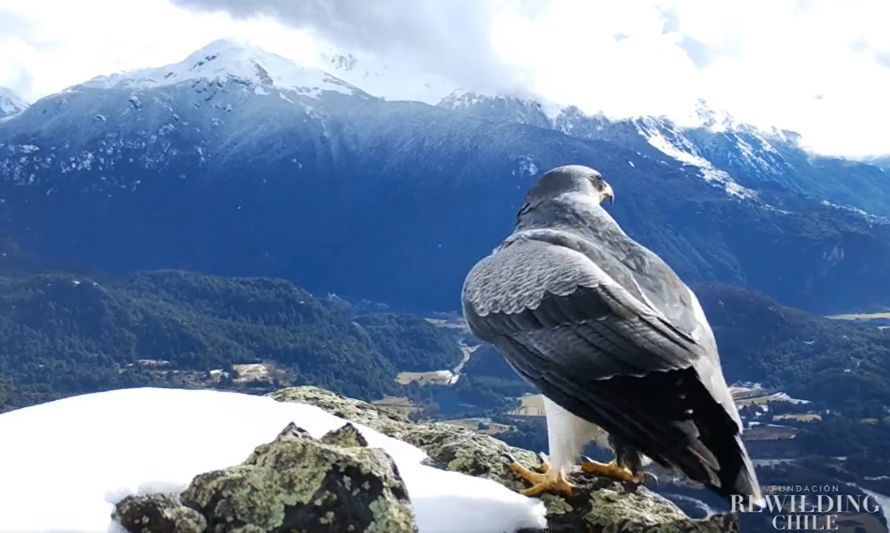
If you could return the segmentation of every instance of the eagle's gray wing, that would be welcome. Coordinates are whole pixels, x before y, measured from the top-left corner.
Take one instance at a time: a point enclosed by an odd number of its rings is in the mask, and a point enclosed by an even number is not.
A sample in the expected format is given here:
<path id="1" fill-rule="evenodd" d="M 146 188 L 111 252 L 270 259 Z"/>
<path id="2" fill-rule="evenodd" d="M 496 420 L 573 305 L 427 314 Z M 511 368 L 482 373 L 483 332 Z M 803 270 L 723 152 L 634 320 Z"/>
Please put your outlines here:
<path id="1" fill-rule="evenodd" d="M 528 232 L 514 235 L 493 254 L 479 262 L 468 275 L 463 292 L 464 313 L 475 335 L 498 346 L 512 366 L 527 380 L 539 388 L 543 394 L 577 416 L 593 422 L 663 465 L 677 466 L 693 479 L 712 486 L 721 493 L 757 494 L 756 482 L 740 438 L 740 430 L 712 341 L 676 324 L 664 313 L 650 305 L 643 288 L 631 276 L 620 274 L 621 284 L 589 257 L 598 253 L 591 244 L 570 234 Z"/>

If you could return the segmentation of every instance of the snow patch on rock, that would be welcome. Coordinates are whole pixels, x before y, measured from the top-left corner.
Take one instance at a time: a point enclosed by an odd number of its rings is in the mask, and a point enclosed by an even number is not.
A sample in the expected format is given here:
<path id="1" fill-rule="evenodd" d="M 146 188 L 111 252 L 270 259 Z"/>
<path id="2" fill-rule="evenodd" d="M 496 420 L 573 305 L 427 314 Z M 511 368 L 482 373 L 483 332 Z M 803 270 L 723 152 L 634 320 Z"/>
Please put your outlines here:
<path id="1" fill-rule="evenodd" d="M 271 441 L 292 421 L 317 439 L 347 422 L 312 405 L 276 401 L 270 398 L 218 391 L 143 388 L 89 394 L 0 414 L 0 435 L 16 437 L 0 440 L 1 502 L 0 531 L 116 531 L 110 517 L 114 504 L 128 495 L 182 491 L 197 474 L 240 464 L 258 445 Z M 416 447 L 356 424 L 370 447 L 382 448 L 393 458 L 406 485 L 420 532 L 471 531 L 506 531 L 545 527 L 544 504 L 520 495 L 493 481 L 442 470 L 421 464 L 428 456 Z"/>

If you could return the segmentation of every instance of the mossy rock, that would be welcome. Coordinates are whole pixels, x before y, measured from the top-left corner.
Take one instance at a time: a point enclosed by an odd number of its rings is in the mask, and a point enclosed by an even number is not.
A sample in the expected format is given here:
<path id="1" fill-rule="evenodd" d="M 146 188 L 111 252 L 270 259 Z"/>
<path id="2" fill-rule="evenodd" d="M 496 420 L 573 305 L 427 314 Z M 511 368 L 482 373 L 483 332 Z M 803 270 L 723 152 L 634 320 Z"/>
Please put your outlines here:
<path id="1" fill-rule="evenodd" d="M 419 447 L 427 453 L 433 466 L 496 481 L 513 490 L 519 490 L 526 485 L 508 468 L 508 459 L 512 458 L 528 467 L 536 467 L 540 462 L 536 453 L 510 446 L 492 437 L 476 433 L 468 429 L 444 423 L 416 423 L 393 411 L 312 386 L 285 388 L 270 394 L 273 399 L 315 405 L 330 413 L 371 428 Z M 601 478 L 592 478 L 575 473 L 571 479 L 577 488 L 572 496 L 545 495 L 541 498 L 547 506 L 548 532 L 690 532 L 713 533 L 738 531 L 738 523 L 734 515 L 716 515 L 704 520 L 691 519 L 670 501 L 642 487 L 628 486 Z"/>
<path id="2" fill-rule="evenodd" d="M 406 488 L 392 459 L 381 449 L 368 448 L 363 436 L 349 423 L 317 440 L 291 423 L 272 442 L 259 446 L 243 464 L 198 475 L 181 495 L 176 497 L 151 496 L 125 499 L 117 506 L 115 517 L 128 531 L 211 532 L 305 532 L 408 533 L 416 531 L 415 520 Z"/>

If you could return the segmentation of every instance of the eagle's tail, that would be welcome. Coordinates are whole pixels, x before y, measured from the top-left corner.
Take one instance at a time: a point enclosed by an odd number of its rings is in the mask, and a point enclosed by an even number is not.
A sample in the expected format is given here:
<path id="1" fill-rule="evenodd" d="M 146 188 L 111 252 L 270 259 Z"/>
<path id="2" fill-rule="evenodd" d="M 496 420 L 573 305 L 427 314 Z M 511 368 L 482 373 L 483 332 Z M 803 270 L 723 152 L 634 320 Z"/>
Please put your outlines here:
<path id="1" fill-rule="evenodd" d="M 743 458 L 743 465 L 734 479 L 726 479 L 724 483 L 730 490 L 727 496 L 740 495 L 750 497 L 753 502 L 758 506 L 763 506 L 763 499 L 761 489 L 755 473 L 753 465 L 739 434 L 736 437 L 736 445 Z"/>
<path id="2" fill-rule="evenodd" d="M 689 437 L 684 448 L 668 453 L 665 458 L 685 472 L 689 477 L 702 483 L 725 498 L 730 499 L 734 496 L 741 496 L 746 506 L 751 502 L 759 505 L 762 500 L 761 490 L 751 461 L 741 436 L 741 431 L 736 422 L 712 396 L 703 385 L 691 385 L 696 379 L 688 379 L 687 394 L 694 397 L 693 402 L 696 407 L 687 420 L 673 422 L 684 429 L 684 433 Z"/>
<path id="3" fill-rule="evenodd" d="M 694 481 L 701 483 L 727 499 L 741 495 L 746 506 L 750 502 L 760 504 L 761 492 L 753 466 L 741 438 L 741 429 L 736 421 L 702 383 L 693 368 L 663 372 L 654 372 L 641 376 L 620 376 L 595 382 L 595 386 L 577 390 L 577 395 L 557 395 L 554 401 L 563 402 L 570 411 L 602 427 L 618 440 L 637 449 L 662 466 L 677 468 Z M 547 391 L 548 397 L 559 391 Z"/>
<path id="4" fill-rule="evenodd" d="M 761 506 L 762 498 L 761 490 L 752 464 L 739 432 L 730 438 L 721 438 L 716 442 L 703 432 L 702 440 L 711 441 L 706 444 L 716 460 L 717 468 L 715 469 L 709 464 L 696 457 L 707 476 L 689 476 L 703 483 L 715 492 L 728 499 L 739 496 L 746 507 L 751 503 Z"/>

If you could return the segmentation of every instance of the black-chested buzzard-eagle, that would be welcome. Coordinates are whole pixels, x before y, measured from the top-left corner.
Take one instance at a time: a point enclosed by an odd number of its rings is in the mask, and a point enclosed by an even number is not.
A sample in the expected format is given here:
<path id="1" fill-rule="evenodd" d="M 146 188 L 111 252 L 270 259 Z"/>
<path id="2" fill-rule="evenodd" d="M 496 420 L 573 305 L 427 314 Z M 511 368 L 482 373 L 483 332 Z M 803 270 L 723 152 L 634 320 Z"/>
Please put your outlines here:
<path id="1" fill-rule="evenodd" d="M 760 499 L 760 488 L 741 438 L 741 423 L 721 370 L 715 338 L 696 296 L 661 258 L 628 236 L 600 203 L 613 197 L 612 189 L 598 172 L 585 166 L 565 166 L 548 171 L 528 193 L 513 233 L 490 255 L 478 262 L 468 275 L 463 288 L 463 308 L 469 328 L 478 337 L 496 346 L 516 371 L 545 395 L 550 461 L 540 474 L 515 464 L 513 468 L 534 485 L 525 494 L 572 490 L 566 475 L 583 449 L 602 427 L 608 434 L 617 459 L 607 465 L 587 460 L 581 469 L 627 481 L 640 481 L 643 455 L 667 467 L 675 467 L 724 496 L 736 494 Z"/>

